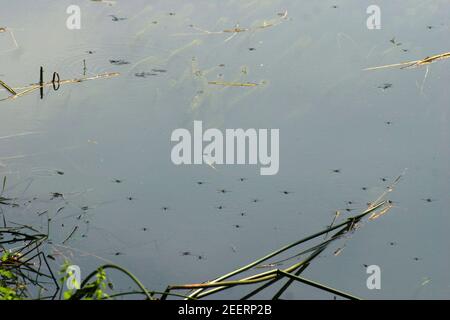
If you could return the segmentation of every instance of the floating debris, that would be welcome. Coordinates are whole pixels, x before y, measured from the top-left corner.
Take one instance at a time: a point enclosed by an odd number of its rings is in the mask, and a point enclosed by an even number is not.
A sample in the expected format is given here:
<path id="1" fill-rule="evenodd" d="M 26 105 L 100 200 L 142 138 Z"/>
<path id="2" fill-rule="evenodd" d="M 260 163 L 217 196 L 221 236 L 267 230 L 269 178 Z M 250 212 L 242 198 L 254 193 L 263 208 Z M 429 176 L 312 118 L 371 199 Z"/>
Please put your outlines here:
<path id="1" fill-rule="evenodd" d="M 384 90 L 391 88 L 393 85 L 390 83 L 385 83 L 377 87 L 378 88 Z"/>
<path id="2" fill-rule="evenodd" d="M 155 76 L 159 75 L 157 73 L 145 72 L 139 72 L 134 74 L 136 77 L 145 78 L 149 77 L 150 76 Z"/>
<path id="3" fill-rule="evenodd" d="M 214 81 L 210 81 L 207 83 L 214 85 L 226 86 L 231 87 L 255 87 L 259 85 L 258 83 L 254 83 L 248 82 L 244 83 L 234 82 Z"/>
<path id="4" fill-rule="evenodd" d="M 396 46 L 400 46 L 403 44 L 401 43 L 396 41 L 395 37 L 394 37 L 389 41 Z"/>
<path id="5" fill-rule="evenodd" d="M 4 82 L 1 79 L 0 81 L 0 85 L 3 87 L 13 95 L 14 95 L 18 94 L 10 87 Z"/>
<path id="6" fill-rule="evenodd" d="M 127 61 L 122 59 L 110 59 L 109 61 L 111 64 L 120 66 L 121 65 L 126 65 L 131 63 Z"/>
<path id="7" fill-rule="evenodd" d="M 116 4 L 116 1 L 110 0 L 90 0 L 93 2 L 97 2 L 109 5 L 110 6 L 112 6 Z"/>
<path id="8" fill-rule="evenodd" d="M 343 250 L 345 247 L 346 246 L 339 248 L 335 251 L 334 251 L 333 255 L 336 256 L 340 255 Z"/>
<path id="9" fill-rule="evenodd" d="M 450 52 L 440 54 L 436 55 L 427 57 L 421 60 L 418 60 L 393 64 L 380 66 L 367 68 L 366 68 L 362 70 L 366 71 L 381 69 L 386 68 L 401 67 L 401 69 L 403 69 L 417 67 L 430 64 L 436 61 L 437 61 L 450 58 Z"/>
<path id="10" fill-rule="evenodd" d="M 112 18 L 112 21 L 116 22 L 126 20 L 127 18 L 118 17 L 114 15 L 110 15 L 108 16 Z"/>
<path id="11" fill-rule="evenodd" d="M 26 95 L 47 86 L 55 86 L 55 80 L 53 79 L 52 81 L 39 83 L 30 85 L 25 87 L 17 88 L 23 91 L 18 92 L 17 89 L 12 89 L 10 90 L 6 89 L 12 94 L 6 98 L 0 99 L 0 102 L 3 101 L 15 99 Z M 104 79 L 119 76 L 121 73 L 113 72 L 108 73 L 104 73 L 89 77 L 69 79 L 65 80 L 59 80 L 59 78 L 57 82 L 58 84 L 58 89 L 60 85 L 66 84 L 81 83 L 81 82 L 95 80 L 100 79 Z M 6 88 L 4 85 L 5 83 L 3 82 L 2 86 Z"/>
<path id="12" fill-rule="evenodd" d="M 270 21 L 265 21 L 260 25 L 253 27 L 241 28 L 237 23 L 234 28 L 226 29 L 219 31 L 211 31 L 203 29 L 191 24 L 190 27 L 200 32 L 201 33 L 189 33 L 173 34 L 176 36 L 203 35 L 226 34 L 233 34 L 224 40 L 226 42 L 230 40 L 240 33 L 256 31 L 276 26 L 287 20 L 288 14 L 287 10 L 282 13 L 278 13 L 277 18 Z"/>
<path id="13" fill-rule="evenodd" d="M 369 218 L 369 220 L 374 220 L 380 217 L 388 212 L 393 206 L 394 205 L 388 204 L 386 207 L 381 210 L 377 212 L 377 211 L 372 214 Z"/>
<path id="14" fill-rule="evenodd" d="M 51 192 L 51 200 L 59 198 L 64 198 L 64 195 L 61 193 L 57 192 L 53 192 L 52 194 Z"/>
<path id="15" fill-rule="evenodd" d="M 78 230 L 78 226 L 75 226 L 71 232 L 62 243 L 63 244 L 65 244 L 75 233 Z"/>

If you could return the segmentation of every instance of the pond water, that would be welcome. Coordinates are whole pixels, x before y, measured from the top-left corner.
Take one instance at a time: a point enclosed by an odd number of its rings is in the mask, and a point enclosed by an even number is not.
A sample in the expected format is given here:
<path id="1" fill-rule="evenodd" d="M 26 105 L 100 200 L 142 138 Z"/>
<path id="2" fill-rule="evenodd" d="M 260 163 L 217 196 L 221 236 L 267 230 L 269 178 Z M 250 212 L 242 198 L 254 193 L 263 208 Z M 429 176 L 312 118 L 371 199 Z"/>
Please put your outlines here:
<path id="1" fill-rule="evenodd" d="M 54 71 L 63 79 L 89 77 L 106 72 L 119 72 L 117 77 L 61 85 L 58 91 L 46 86 L 42 100 L 38 91 L 0 103 L 0 176 L 7 176 L 6 194 L 17 199 L 21 206 L 2 210 L 6 220 L 46 226 L 47 217 L 52 217 L 51 248 L 61 262 L 64 254 L 86 274 L 107 259 L 128 269 L 150 288 L 161 291 L 169 284 L 202 282 L 225 273 L 329 225 L 336 210 L 341 210 L 343 217 L 365 209 L 399 174 L 406 173 L 389 197 L 395 205 L 386 215 L 366 224 L 346 241 L 344 250 L 336 257 L 330 247 L 305 271 L 304 276 L 364 298 L 379 299 L 418 298 L 444 298 L 450 295 L 449 211 L 450 201 L 449 61 L 443 60 L 415 68 L 390 68 L 368 71 L 364 68 L 417 60 L 447 51 L 450 18 L 447 0 L 377 1 L 381 11 L 381 30 L 368 30 L 366 9 L 373 1 L 201 0 L 119 1 L 9 1 L 2 5 L 0 43 L 0 79 L 15 89 L 38 82 L 40 65 L 44 68 L 44 81 L 50 81 Z M 235 128 L 280 129 L 279 173 L 263 177 L 256 165 L 174 165 L 171 160 L 171 133 L 178 128 L 192 129 L 195 120 L 203 121 L 204 128 L 231 129 Z M 294 283 L 281 298 L 288 299 L 317 298 L 330 299 L 332 295 Z M 379 265 L 382 275 L 381 290 L 367 290 L 365 265 Z M 77 4 L 81 9 L 81 30 L 68 30 L 66 8 Z M 250 87 L 215 85 L 210 81 L 258 84 Z M 226 291 L 218 297 L 236 298 L 240 291 Z M 258 298 L 271 298 L 274 292 L 264 290 Z M 130 284 L 119 278 L 118 283 L 126 287 Z M 0 98 L 8 97 L 8 91 L 2 90 Z M 223 32 L 240 27 L 242 32 Z"/>

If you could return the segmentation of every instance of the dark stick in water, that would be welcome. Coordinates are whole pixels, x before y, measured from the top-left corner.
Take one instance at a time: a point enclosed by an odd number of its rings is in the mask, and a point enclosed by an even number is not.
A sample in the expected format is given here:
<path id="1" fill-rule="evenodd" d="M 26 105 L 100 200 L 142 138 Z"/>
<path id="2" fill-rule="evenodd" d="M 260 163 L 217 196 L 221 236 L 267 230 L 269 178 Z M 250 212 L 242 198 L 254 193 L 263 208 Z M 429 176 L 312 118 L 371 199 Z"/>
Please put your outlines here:
<path id="1" fill-rule="evenodd" d="M 40 70 L 40 79 L 39 83 L 40 89 L 40 98 L 43 99 L 43 91 L 44 83 L 43 76 L 44 70 L 43 72 L 43 68 L 41 65 Z"/>

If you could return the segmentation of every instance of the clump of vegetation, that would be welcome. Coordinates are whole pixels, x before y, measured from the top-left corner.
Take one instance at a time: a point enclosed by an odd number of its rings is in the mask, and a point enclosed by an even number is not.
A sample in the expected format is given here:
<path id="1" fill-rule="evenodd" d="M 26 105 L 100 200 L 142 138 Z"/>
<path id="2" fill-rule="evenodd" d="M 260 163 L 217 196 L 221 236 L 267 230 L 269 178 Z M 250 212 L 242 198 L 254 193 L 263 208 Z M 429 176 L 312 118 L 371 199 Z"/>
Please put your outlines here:
<path id="1" fill-rule="evenodd" d="M 47 235 L 42 233 L 30 226 L 21 225 L 13 226 L 7 226 L 4 219 L 4 226 L 0 228 L 0 299 L 12 300 L 15 299 L 27 299 L 33 297 L 37 297 L 40 299 L 54 299 L 59 288 L 58 283 L 48 263 L 48 258 L 41 249 L 47 239 Z"/>

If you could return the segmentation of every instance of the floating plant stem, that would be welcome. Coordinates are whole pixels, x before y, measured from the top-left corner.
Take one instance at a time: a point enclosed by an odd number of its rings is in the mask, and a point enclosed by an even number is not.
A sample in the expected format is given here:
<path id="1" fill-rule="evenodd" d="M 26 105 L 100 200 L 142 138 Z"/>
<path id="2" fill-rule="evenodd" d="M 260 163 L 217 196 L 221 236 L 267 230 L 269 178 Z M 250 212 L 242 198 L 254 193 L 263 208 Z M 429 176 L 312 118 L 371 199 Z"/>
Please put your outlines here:
<path id="1" fill-rule="evenodd" d="M 75 226 L 71 232 L 62 243 L 63 244 L 65 244 L 73 235 L 78 229 L 78 226 Z"/>
<path id="2" fill-rule="evenodd" d="M 10 96 L 6 98 L 0 100 L 1 101 L 12 100 L 21 97 L 41 88 L 48 86 L 54 86 L 54 81 L 45 82 L 31 85 L 30 86 L 22 87 L 20 92 L 15 92 Z M 110 72 L 108 73 L 102 73 L 94 76 L 79 78 L 70 79 L 62 80 L 58 81 L 59 85 L 67 84 L 80 83 L 86 81 L 101 79 L 105 79 L 115 77 L 120 75 L 120 73 L 114 72 Z M 11 91 L 7 89 L 9 91 L 12 93 Z"/>
<path id="3" fill-rule="evenodd" d="M 16 92 L 9 86 L 4 82 L 1 79 L 0 81 L 0 85 L 3 87 L 13 95 L 16 95 Z"/>
<path id="4" fill-rule="evenodd" d="M 207 83 L 214 85 L 226 86 L 231 87 L 254 87 L 260 85 L 257 83 L 252 83 L 248 82 L 244 83 L 234 82 L 214 81 L 210 81 Z"/>
<path id="5" fill-rule="evenodd" d="M 119 266 L 112 264 L 107 264 L 100 267 L 96 270 L 94 271 L 85 278 L 81 284 L 80 289 L 73 295 L 71 299 L 74 300 L 80 297 L 77 294 L 82 294 L 82 289 L 88 284 L 89 280 L 97 274 L 99 270 L 111 269 L 115 269 L 123 273 L 133 280 L 134 283 L 141 289 L 143 294 L 147 297 L 148 300 L 155 300 L 155 299 L 152 295 L 152 293 L 145 288 L 145 287 L 132 273 L 125 269 Z"/>
<path id="6" fill-rule="evenodd" d="M 412 61 L 399 63 L 380 66 L 367 68 L 363 69 L 365 71 L 376 70 L 380 69 L 397 67 L 401 67 L 401 69 L 416 67 L 433 63 L 433 62 L 441 60 L 450 58 L 450 52 L 446 52 L 446 53 L 439 54 L 432 56 L 427 57 L 423 59 L 419 60 Z"/>
<path id="7" fill-rule="evenodd" d="M 334 294 L 347 298 L 351 300 L 359 300 L 361 299 L 357 297 L 344 292 L 324 285 L 317 282 L 313 281 L 287 273 L 281 270 L 277 271 L 282 275 L 293 280 L 304 283 L 306 284 Z"/>

